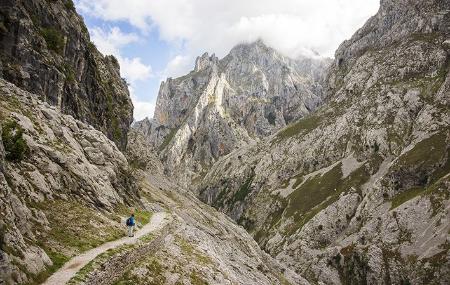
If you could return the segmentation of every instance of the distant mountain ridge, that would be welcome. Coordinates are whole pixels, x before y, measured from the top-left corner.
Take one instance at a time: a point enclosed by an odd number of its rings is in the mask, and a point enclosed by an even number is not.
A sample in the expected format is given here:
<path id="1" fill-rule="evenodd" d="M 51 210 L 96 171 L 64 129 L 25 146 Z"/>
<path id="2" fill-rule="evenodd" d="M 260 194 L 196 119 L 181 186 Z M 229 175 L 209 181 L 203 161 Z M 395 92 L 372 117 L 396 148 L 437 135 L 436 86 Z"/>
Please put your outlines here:
<path id="1" fill-rule="evenodd" d="M 161 84 L 153 119 L 138 122 L 133 126 L 146 135 L 150 143 L 159 151 L 161 159 L 166 163 L 166 173 L 177 176 L 178 181 L 187 186 L 202 177 L 216 160 L 239 147 L 256 142 L 270 135 L 291 122 L 308 114 L 319 106 L 323 99 L 323 83 L 325 71 L 331 61 L 325 59 L 321 60 L 305 58 L 291 59 L 282 55 L 259 40 L 253 43 L 236 45 L 225 58 L 219 60 L 215 55 L 204 54 L 197 58 L 194 70 L 184 76 L 174 79 L 170 78 Z"/>

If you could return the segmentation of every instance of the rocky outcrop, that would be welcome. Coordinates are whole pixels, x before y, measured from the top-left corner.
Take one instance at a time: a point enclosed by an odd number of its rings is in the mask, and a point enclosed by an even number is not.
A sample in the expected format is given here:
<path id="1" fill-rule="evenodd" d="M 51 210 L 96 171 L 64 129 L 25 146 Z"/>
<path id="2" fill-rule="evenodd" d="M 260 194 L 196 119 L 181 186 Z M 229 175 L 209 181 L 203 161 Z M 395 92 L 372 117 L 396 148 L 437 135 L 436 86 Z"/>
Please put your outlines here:
<path id="1" fill-rule="evenodd" d="M 327 76 L 326 101 L 320 109 L 257 144 L 243 147 L 221 158 L 204 177 L 198 190 L 201 198 L 227 214 L 244 226 L 267 252 L 311 281 L 332 284 L 406 284 L 445 284 L 449 272 L 448 233 L 450 176 L 449 171 L 450 119 L 449 115 L 450 89 L 449 1 L 422 1 L 382 1 L 380 11 L 365 24 L 352 38 L 341 45 Z"/>
<path id="2" fill-rule="evenodd" d="M 57 250 L 62 254 L 70 255 L 73 247 L 83 246 L 77 239 L 84 240 L 84 228 L 75 230 L 76 237 L 65 235 L 64 231 L 72 233 L 69 228 L 61 229 L 60 219 L 69 221 L 69 227 L 79 224 L 94 223 L 93 229 L 100 240 L 110 238 L 103 227 L 112 223 L 102 211 L 111 212 L 120 204 L 136 204 L 138 199 L 137 187 L 130 175 L 130 171 L 126 158 L 110 140 L 101 132 L 69 115 L 63 115 L 57 108 L 39 100 L 36 95 L 27 92 L 0 78 L 0 118 L 2 133 L 0 152 L 1 165 L 0 180 L 0 211 L 2 218 L 0 224 L 1 233 L 0 238 L 0 279 L 5 280 L 8 284 L 25 283 L 33 279 L 39 279 L 40 274 L 53 266 L 58 259 L 51 253 Z M 98 214 L 93 210 L 82 212 L 85 206 L 99 210 Z M 118 234 L 120 225 L 116 222 L 114 235 Z M 77 213 L 71 217 L 71 209 Z M 91 237 L 94 241 L 98 237 Z"/>
<path id="3" fill-rule="evenodd" d="M 266 46 L 261 40 L 250 44 L 241 44 L 232 49 L 227 56 L 220 60 L 214 55 L 205 54 L 197 58 L 194 71 L 185 76 L 174 79 L 170 78 L 161 84 L 154 115 L 154 119 L 141 121 L 135 124 L 135 128 L 146 135 L 165 163 L 165 170 L 167 174 L 176 176 L 180 184 L 191 185 L 199 181 L 216 160 L 237 148 L 260 140 L 291 122 L 308 114 L 322 102 L 322 82 L 324 71 L 328 65 L 328 61 L 303 58 L 295 60 L 286 57 Z"/>
<path id="4" fill-rule="evenodd" d="M 101 131 L 117 144 L 120 149 L 125 149 L 128 129 L 133 119 L 132 113 L 133 109 L 126 82 L 120 77 L 119 64 L 113 56 L 103 56 L 90 41 L 88 32 L 81 17 L 76 13 L 72 0 L 57 1 L 35 0 L 5 0 L 0 2 L 0 76 L 6 80 L 36 95 L 42 100 L 56 107 L 64 113 L 91 125 Z"/>
<path id="5" fill-rule="evenodd" d="M 105 135 L 91 126 L 62 113 L 57 108 L 39 100 L 36 96 L 0 79 L 0 167 L 0 215 L 0 280 L 8 284 L 18 284 L 41 283 L 67 260 L 77 254 L 124 235 L 123 216 L 129 213 L 126 205 L 135 207 L 138 223 L 144 208 L 148 219 L 149 211 L 166 211 L 173 214 L 174 220 L 159 237 L 157 246 L 147 236 L 138 243 L 142 246 L 129 251 L 106 252 L 99 267 L 89 275 L 86 284 L 111 282 L 117 279 L 133 279 L 133 284 L 166 284 L 206 281 L 210 283 L 229 284 L 284 284 L 288 281 L 292 284 L 308 284 L 305 280 L 291 270 L 282 269 L 282 265 L 264 252 L 246 231 L 227 217 L 201 202 L 190 192 L 168 181 L 162 174 L 163 166 L 140 133 L 131 131 L 126 158 Z M 80 278 L 76 276 L 73 281 L 76 285 Z"/>

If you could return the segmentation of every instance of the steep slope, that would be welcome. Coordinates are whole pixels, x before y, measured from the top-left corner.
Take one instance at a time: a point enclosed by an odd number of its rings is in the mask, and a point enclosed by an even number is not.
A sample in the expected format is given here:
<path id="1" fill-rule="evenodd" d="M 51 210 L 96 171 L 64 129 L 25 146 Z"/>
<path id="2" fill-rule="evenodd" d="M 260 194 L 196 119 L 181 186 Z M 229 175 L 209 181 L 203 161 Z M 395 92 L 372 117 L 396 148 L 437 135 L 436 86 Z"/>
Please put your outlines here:
<path id="1" fill-rule="evenodd" d="M 120 76 L 118 61 L 112 56 L 103 56 L 90 41 L 88 32 L 81 17 L 76 13 L 72 0 L 53 1 L 39 0 L 1 0 L 0 5 L 0 76 L 6 80 L 36 95 L 41 99 L 80 120 L 92 125 L 104 133 L 122 149 L 126 147 L 128 130 L 133 118 L 133 108 L 126 83 Z"/>
<path id="2" fill-rule="evenodd" d="M 0 258 L 1 262 L 0 277 L 8 284 L 40 282 L 53 270 L 70 256 L 110 239 L 114 239 L 122 235 L 120 216 L 124 211 L 125 204 L 136 204 L 139 208 L 137 187 L 130 176 L 130 169 L 125 157 L 103 133 L 69 115 L 62 115 L 57 108 L 37 99 L 37 95 L 26 92 L 0 78 L 0 118 L 2 133 L 1 144 L 4 149 L 2 153 L 0 180 L 0 212 L 2 217 L 0 227 Z"/>
<path id="3" fill-rule="evenodd" d="M 0 79 L 0 163 L 0 215 L 0 284 L 39 284 L 72 257 L 104 243 L 124 236 L 124 216 L 129 214 L 130 206 L 134 208 L 139 227 L 148 222 L 153 212 L 166 211 L 172 217 L 170 224 L 160 232 L 142 238 L 138 244 L 124 246 L 107 252 L 81 270 L 69 284 L 76 284 L 84 280 L 89 284 L 112 284 L 117 281 L 128 281 L 137 284 L 173 284 L 177 282 L 205 282 L 227 284 L 306 284 L 305 280 L 290 270 L 283 270 L 280 264 L 262 251 L 247 232 L 227 217 L 201 202 L 189 192 L 168 181 L 162 174 L 162 166 L 139 133 L 131 133 L 127 153 L 129 161 L 136 161 L 129 166 L 127 159 L 105 135 L 91 126 L 61 113 L 57 108 L 39 100 L 36 96 L 18 88 L 12 84 Z M 128 264 L 133 264 L 133 270 L 129 269 Z"/>
<path id="4" fill-rule="evenodd" d="M 197 58 L 194 71 L 185 76 L 174 79 L 170 78 L 161 84 L 153 121 L 147 120 L 136 123 L 135 128 L 147 135 L 149 140 L 160 153 L 167 174 L 174 175 L 181 184 L 190 185 L 201 179 L 208 169 L 218 158 L 231 152 L 236 148 L 259 140 L 273 133 L 293 120 L 303 117 L 318 106 L 322 100 L 322 90 L 321 83 L 325 69 L 328 64 L 328 60 L 316 60 L 304 58 L 297 60 L 288 59 L 260 41 L 249 44 L 241 44 L 232 49 L 227 56 L 220 60 L 213 55 L 206 54 Z"/>
<path id="5" fill-rule="evenodd" d="M 202 181 L 198 191 L 202 199 L 224 212 L 246 227 L 265 250 L 313 282 L 356 284 L 370 283 L 403 284 L 446 284 L 450 273 L 448 248 L 450 176 L 450 127 L 450 77 L 449 73 L 450 35 L 450 5 L 448 1 L 394 1 L 386 0 L 381 2 L 380 10 L 354 36 L 339 47 L 327 79 L 326 103 L 322 108 L 282 130 L 260 143 L 239 149 L 220 159 Z"/>

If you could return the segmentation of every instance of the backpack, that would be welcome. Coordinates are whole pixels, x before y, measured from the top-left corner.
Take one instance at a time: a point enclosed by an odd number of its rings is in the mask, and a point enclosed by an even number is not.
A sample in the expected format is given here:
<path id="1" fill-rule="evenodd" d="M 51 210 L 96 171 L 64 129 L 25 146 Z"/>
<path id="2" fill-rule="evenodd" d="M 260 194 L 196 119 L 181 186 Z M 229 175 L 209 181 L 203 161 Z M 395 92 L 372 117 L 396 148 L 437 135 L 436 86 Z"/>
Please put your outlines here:
<path id="1" fill-rule="evenodd" d="M 126 225 L 128 226 L 132 226 L 132 221 L 130 216 L 126 221 Z"/>

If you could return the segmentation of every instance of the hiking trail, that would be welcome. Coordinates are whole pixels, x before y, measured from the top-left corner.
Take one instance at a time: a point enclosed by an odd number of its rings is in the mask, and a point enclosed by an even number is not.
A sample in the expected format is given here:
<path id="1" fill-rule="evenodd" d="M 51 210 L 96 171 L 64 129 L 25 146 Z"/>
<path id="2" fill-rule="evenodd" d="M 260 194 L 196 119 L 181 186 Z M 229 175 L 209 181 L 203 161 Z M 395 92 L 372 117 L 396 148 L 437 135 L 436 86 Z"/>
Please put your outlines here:
<path id="1" fill-rule="evenodd" d="M 44 282 L 43 285 L 59 285 L 66 284 L 80 270 L 99 255 L 111 249 L 113 249 L 123 245 L 132 244 L 138 241 L 142 237 L 152 232 L 162 229 L 167 224 L 169 220 L 168 218 L 169 214 L 165 212 L 158 212 L 153 214 L 150 221 L 135 233 L 134 237 L 130 237 L 126 236 L 117 240 L 105 243 L 97 247 L 75 256 L 67 262 Z"/>

